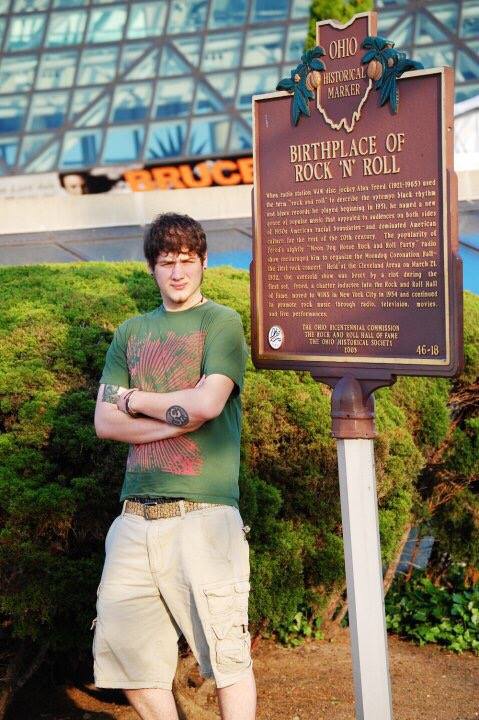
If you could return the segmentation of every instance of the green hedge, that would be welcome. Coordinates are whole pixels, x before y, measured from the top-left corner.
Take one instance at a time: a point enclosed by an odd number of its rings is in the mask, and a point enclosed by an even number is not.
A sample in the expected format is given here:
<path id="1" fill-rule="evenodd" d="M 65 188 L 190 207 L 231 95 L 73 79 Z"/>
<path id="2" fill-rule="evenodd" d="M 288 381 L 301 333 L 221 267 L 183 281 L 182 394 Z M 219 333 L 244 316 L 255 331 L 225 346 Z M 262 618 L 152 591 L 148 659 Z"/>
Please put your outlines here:
<path id="1" fill-rule="evenodd" d="M 113 330 L 123 319 L 146 311 L 158 304 L 158 292 L 140 263 L 88 264 L 0 268 L 4 308 L 0 322 L 0 515 L 0 610 L 7 639 L 13 644 L 28 638 L 49 646 L 56 656 L 88 656 L 91 640 L 90 626 L 102 564 L 106 529 L 119 509 L 118 498 L 127 450 L 126 445 L 97 439 L 92 424 L 99 377 Z M 344 578 L 335 446 L 330 436 L 330 391 L 312 380 L 307 373 L 257 371 L 249 363 L 244 394 L 244 425 L 241 474 L 242 510 L 246 522 L 251 526 L 252 592 L 251 616 L 254 627 L 278 628 L 292 621 L 299 610 L 313 606 L 319 609 Z M 391 389 L 378 392 L 377 413 L 379 432 L 376 448 L 381 534 L 384 560 L 391 558 L 414 503 L 420 503 L 416 482 L 427 456 L 443 439 L 449 424 L 446 403 L 451 383 L 443 380 L 402 379 Z M 235 308 L 241 315 L 249 338 L 249 284 L 247 272 L 225 269 L 208 271 L 204 288 L 206 296 Z M 477 372 L 478 356 L 468 347 L 468 378 Z"/>

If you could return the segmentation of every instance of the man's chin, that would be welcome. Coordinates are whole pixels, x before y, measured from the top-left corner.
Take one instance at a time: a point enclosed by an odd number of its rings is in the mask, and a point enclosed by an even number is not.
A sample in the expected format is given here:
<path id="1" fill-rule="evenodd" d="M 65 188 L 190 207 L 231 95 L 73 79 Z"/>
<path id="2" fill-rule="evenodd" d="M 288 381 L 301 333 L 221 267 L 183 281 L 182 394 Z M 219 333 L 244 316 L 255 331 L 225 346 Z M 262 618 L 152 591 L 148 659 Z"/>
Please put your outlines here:
<path id="1" fill-rule="evenodd" d="M 171 296 L 170 297 L 169 299 L 172 304 L 180 306 L 188 302 L 189 298 L 190 297 L 186 294 L 181 294 L 177 295 Z"/>
<path id="2" fill-rule="evenodd" d="M 181 309 L 183 305 L 187 304 L 191 299 L 191 295 L 184 293 L 180 293 L 173 295 L 169 295 L 167 299 L 168 304 L 170 305 L 172 309 Z"/>

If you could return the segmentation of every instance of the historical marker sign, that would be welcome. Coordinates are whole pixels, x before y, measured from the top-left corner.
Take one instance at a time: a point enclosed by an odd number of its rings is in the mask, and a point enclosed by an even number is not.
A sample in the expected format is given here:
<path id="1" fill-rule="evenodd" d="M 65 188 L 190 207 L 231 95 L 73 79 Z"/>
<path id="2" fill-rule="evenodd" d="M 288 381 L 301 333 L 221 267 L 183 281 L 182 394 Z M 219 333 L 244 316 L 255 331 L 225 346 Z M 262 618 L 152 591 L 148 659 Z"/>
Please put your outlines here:
<path id="1" fill-rule="evenodd" d="M 399 106 L 395 115 L 387 104 L 380 108 L 369 66 L 361 61 L 365 53 L 362 43 L 366 36 L 375 35 L 376 15 L 362 14 L 344 28 L 329 21 L 318 23 L 318 44 L 325 49 L 316 102 L 310 101 L 310 117 L 301 117 L 297 125 L 291 124 L 291 95 L 285 91 L 254 97 L 255 236 L 252 271 L 253 326 L 253 357 L 257 367 L 309 369 L 317 376 L 340 377 L 349 371 L 357 377 L 405 374 L 450 376 L 458 372 L 461 362 L 461 283 L 457 257 L 457 216 L 453 151 L 453 70 L 446 68 L 408 72 L 398 80 Z"/>
<path id="2" fill-rule="evenodd" d="M 390 41 L 376 36 L 376 14 L 365 12 L 343 27 L 330 20 L 317 24 L 317 45 L 279 86 L 285 91 L 254 98 L 255 238 L 251 272 L 253 361 L 257 367 L 311 370 L 313 376 L 332 385 L 332 431 L 337 440 L 338 463 L 357 720 L 391 720 L 392 714 L 374 464 L 374 388 L 393 383 L 396 374 L 449 376 L 458 372 L 462 363 L 461 322 L 461 265 L 456 255 L 457 243 L 456 183 L 453 168 L 453 71 L 449 68 L 404 72 L 419 65 L 391 47 Z M 317 88 L 315 105 L 312 87 Z"/>

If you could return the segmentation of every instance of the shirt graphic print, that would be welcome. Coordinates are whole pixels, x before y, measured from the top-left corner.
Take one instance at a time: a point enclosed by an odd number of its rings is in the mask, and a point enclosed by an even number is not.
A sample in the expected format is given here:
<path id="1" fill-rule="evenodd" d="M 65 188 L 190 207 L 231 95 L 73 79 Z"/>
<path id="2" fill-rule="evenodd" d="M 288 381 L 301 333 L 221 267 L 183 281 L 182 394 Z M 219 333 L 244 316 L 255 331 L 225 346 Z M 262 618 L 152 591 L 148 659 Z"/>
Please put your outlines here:
<path id="1" fill-rule="evenodd" d="M 186 336 L 169 331 L 163 338 L 152 339 L 150 334 L 144 338 L 139 338 L 133 335 L 129 338 L 127 346 L 127 359 L 132 385 L 144 391 L 165 393 L 195 387 L 200 378 L 202 356 L 206 332 L 196 331 Z M 157 469 L 178 475 L 197 475 L 201 472 L 203 461 L 198 444 L 189 433 L 181 436 L 130 446 L 127 464 L 127 472 L 146 472 Z"/>

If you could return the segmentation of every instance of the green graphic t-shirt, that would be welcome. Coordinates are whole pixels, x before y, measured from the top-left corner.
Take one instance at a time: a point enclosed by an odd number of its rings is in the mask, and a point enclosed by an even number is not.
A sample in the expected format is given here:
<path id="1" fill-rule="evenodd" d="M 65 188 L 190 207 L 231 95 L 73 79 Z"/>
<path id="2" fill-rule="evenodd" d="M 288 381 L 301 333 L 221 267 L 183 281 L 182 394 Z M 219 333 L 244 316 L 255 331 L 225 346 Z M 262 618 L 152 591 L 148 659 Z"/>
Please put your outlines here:
<path id="1" fill-rule="evenodd" d="M 128 388 L 136 387 L 144 391 L 164 393 L 195 387 L 202 376 L 217 373 L 225 375 L 234 381 L 235 386 L 220 416 L 205 423 L 197 430 L 180 436 L 153 442 L 130 445 L 125 476 L 120 500 L 136 495 L 180 497 L 193 500 L 237 506 L 239 494 L 238 485 L 241 421 L 241 407 L 239 394 L 242 388 L 247 352 L 240 315 L 231 309 L 208 300 L 200 305 L 183 311 L 169 312 L 162 306 L 144 315 L 128 319 L 117 328 L 106 356 L 106 360 L 100 383 L 118 385 Z"/>

